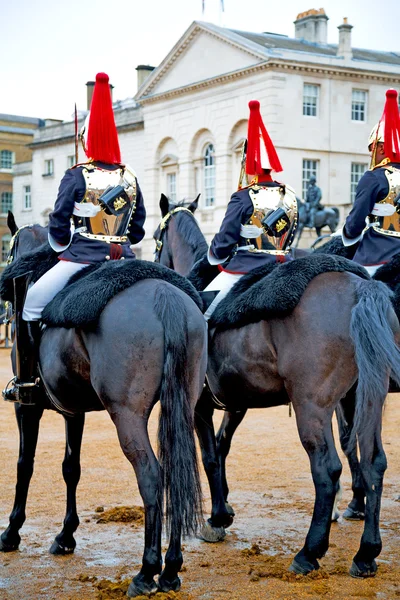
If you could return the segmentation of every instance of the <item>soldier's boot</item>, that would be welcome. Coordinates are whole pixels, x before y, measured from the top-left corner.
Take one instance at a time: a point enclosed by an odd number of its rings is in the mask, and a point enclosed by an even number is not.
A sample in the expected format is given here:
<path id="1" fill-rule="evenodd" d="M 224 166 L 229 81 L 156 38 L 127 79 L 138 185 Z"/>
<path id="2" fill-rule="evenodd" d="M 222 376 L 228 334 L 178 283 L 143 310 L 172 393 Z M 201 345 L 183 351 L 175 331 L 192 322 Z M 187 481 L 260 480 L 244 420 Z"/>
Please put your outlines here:
<path id="1" fill-rule="evenodd" d="M 41 329 L 40 322 L 36 321 L 24 321 L 22 318 L 24 304 L 31 277 L 31 273 L 27 273 L 14 279 L 14 305 L 15 315 L 16 337 L 15 346 L 16 344 L 16 375 L 7 385 L 5 389 L 2 393 L 4 400 L 26 404 L 35 404 L 38 391 L 39 391 L 39 380 L 37 371 L 38 359 L 38 349 Z"/>
<path id="2" fill-rule="evenodd" d="M 6 388 L 2 393 L 4 400 L 24 404 L 35 404 L 39 387 L 39 380 L 37 368 L 38 360 L 38 351 L 41 329 L 40 322 L 36 321 L 28 322 L 24 320 L 20 326 L 19 339 L 17 343 L 16 364 L 16 370 L 17 374 L 9 383 Z M 13 387 L 8 387 L 11 383 Z"/>

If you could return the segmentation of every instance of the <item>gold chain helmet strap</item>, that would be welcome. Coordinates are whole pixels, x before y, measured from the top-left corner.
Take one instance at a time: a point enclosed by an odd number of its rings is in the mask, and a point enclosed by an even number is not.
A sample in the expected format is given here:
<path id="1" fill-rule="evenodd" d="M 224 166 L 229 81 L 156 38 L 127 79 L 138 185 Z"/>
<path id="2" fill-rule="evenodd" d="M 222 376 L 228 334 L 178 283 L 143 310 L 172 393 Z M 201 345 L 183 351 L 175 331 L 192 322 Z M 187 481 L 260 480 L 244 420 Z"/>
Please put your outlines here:
<path id="1" fill-rule="evenodd" d="M 172 216 L 178 212 L 183 211 L 190 213 L 193 217 L 193 213 L 187 208 L 183 206 L 178 206 L 172 210 L 167 213 L 162 219 L 159 226 L 160 230 L 159 237 L 155 241 L 156 245 L 155 256 L 155 262 L 159 262 L 161 252 L 163 244 L 162 239 L 163 232 L 167 229 L 167 224 L 169 220 Z"/>

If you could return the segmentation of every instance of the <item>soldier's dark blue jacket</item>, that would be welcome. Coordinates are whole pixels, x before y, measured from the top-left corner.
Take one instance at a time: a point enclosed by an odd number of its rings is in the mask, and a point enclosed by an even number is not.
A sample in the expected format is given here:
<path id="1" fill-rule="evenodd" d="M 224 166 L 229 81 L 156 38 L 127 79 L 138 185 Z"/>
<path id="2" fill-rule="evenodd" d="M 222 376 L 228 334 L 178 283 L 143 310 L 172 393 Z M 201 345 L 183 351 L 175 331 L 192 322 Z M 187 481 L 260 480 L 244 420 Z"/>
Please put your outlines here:
<path id="1" fill-rule="evenodd" d="M 86 193 L 86 186 L 82 171 L 85 165 L 81 165 L 67 170 L 60 184 L 54 209 L 49 218 L 49 233 L 55 241 L 62 245 L 67 245 L 70 239 L 70 220 L 72 216 L 75 202 L 80 203 Z M 107 260 L 110 256 L 110 244 L 104 241 L 88 239 L 75 232 L 69 247 L 59 255 L 59 259 L 88 264 Z M 130 244 L 135 244 L 141 241 L 145 233 L 143 227 L 146 217 L 146 213 L 140 188 L 137 181 L 136 209 L 131 218 L 127 234 L 129 241 L 119 244 L 122 250 L 122 258 L 135 258 L 134 252 L 130 248 Z M 116 170 L 120 165 L 109 165 L 95 161 L 94 165 L 109 170 Z"/>
<path id="2" fill-rule="evenodd" d="M 346 220 L 343 232 L 346 239 L 355 239 L 359 237 L 366 226 L 365 218 L 371 214 L 375 204 L 387 197 L 389 190 L 389 186 L 387 178 L 385 174 L 385 167 L 390 166 L 400 169 L 400 163 L 389 163 L 389 164 L 364 173 L 357 186 L 354 204 Z M 361 239 L 353 260 L 364 266 L 370 266 L 382 264 L 389 261 L 394 255 L 400 252 L 400 237 L 391 236 L 378 233 L 373 228 L 368 228 Z"/>
<path id="3" fill-rule="evenodd" d="M 220 269 L 229 273 L 241 274 L 246 273 L 255 268 L 267 263 L 279 261 L 282 257 L 277 257 L 271 254 L 263 253 L 257 253 L 244 250 L 235 251 L 239 248 L 248 245 L 248 240 L 240 236 L 241 226 L 248 223 L 254 211 L 254 207 L 249 194 L 249 188 L 245 188 L 234 193 L 229 201 L 226 212 L 219 231 L 212 240 L 210 248 L 212 255 L 220 260 L 230 258 L 229 262 L 224 264 Z M 256 185 L 268 187 L 278 187 L 282 184 L 274 181 L 261 181 Z M 254 239 L 249 242 L 255 245 Z"/>

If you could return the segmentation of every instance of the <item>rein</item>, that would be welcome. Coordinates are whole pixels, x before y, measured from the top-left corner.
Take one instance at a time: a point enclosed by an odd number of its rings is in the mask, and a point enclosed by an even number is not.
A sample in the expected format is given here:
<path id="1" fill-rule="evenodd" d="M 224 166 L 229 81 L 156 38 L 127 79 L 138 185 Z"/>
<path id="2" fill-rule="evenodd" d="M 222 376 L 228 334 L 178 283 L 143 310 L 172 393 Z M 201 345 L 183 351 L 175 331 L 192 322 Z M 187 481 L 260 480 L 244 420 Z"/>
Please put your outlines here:
<path id="1" fill-rule="evenodd" d="M 31 224 L 26 224 L 17 229 L 17 230 L 12 237 L 10 241 L 9 247 L 8 258 L 7 256 L 6 266 L 12 263 L 14 259 L 12 252 L 17 243 L 20 231 L 25 228 L 34 226 Z M 11 301 L 5 301 L 5 311 L 3 320 L 3 324 L 7 325 L 12 322 L 15 316 L 13 310 Z"/>
<path id="2" fill-rule="evenodd" d="M 163 245 L 162 237 L 164 232 L 167 228 L 168 221 L 174 214 L 181 211 L 185 211 L 189 213 L 192 217 L 194 213 L 187 208 L 183 206 L 178 206 L 172 210 L 167 213 L 162 219 L 159 226 L 160 230 L 159 237 L 155 241 L 156 245 L 155 256 L 154 262 L 160 262 L 160 256 Z"/>

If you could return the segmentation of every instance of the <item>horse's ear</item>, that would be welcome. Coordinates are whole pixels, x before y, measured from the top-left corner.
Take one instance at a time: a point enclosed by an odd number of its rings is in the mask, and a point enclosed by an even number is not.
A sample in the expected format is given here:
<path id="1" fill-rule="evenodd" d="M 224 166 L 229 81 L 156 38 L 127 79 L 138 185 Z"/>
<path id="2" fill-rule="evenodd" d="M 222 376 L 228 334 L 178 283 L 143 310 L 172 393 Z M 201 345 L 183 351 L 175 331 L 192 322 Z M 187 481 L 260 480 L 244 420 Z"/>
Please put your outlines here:
<path id="1" fill-rule="evenodd" d="M 18 231 L 18 227 L 16 224 L 14 216 L 12 212 L 10 211 L 8 211 L 7 222 L 8 227 L 12 235 L 16 235 L 14 234 Z"/>
<path id="2" fill-rule="evenodd" d="M 193 213 L 197 210 L 198 206 L 198 202 L 201 194 L 199 193 L 195 200 L 188 206 L 188 209 Z"/>
<path id="3" fill-rule="evenodd" d="M 160 201 L 159 205 L 161 210 L 162 217 L 164 217 L 168 214 L 169 210 L 169 201 L 167 197 L 162 193 L 160 199 Z"/>

